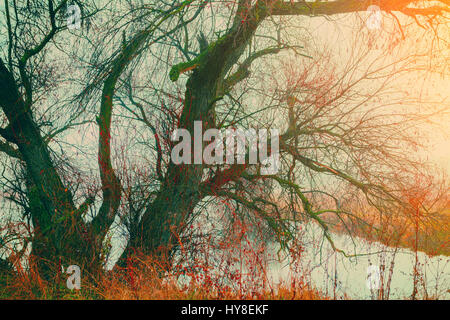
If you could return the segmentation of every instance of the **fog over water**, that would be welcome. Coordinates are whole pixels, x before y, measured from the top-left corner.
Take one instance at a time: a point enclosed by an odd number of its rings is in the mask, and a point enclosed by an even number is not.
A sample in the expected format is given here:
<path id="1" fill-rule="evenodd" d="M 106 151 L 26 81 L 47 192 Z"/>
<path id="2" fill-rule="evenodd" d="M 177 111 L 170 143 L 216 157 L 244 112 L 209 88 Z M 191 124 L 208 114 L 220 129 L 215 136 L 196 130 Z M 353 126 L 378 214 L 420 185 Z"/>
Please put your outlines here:
<path id="1" fill-rule="evenodd" d="M 279 244 L 273 243 L 267 246 L 265 257 L 269 257 L 265 271 L 267 282 L 267 288 L 276 288 L 280 283 L 290 288 L 293 278 L 301 280 L 327 297 L 339 299 L 346 297 L 352 299 L 378 299 L 374 285 L 384 289 L 384 299 L 410 299 L 414 289 L 414 270 L 416 255 L 412 250 L 401 248 L 392 248 L 376 242 L 369 242 L 361 238 L 350 236 L 346 234 L 331 234 L 334 244 L 349 255 L 358 255 L 354 257 L 346 257 L 342 254 L 335 252 L 328 241 L 323 238 L 323 230 L 316 224 L 312 222 L 302 225 L 299 237 L 302 243 L 303 250 L 299 259 L 294 261 L 286 255 L 280 257 Z M 416 281 L 418 292 L 416 298 L 450 299 L 450 258 L 442 255 L 431 257 L 422 252 L 418 252 L 417 277 Z M 244 262 L 238 251 L 236 251 L 236 260 L 240 262 L 234 269 L 242 274 L 242 283 L 249 283 L 256 275 L 247 275 L 250 266 Z M 217 251 L 208 257 L 210 264 L 213 259 L 217 265 L 223 266 L 224 253 Z M 215 274 L 218 278 L 225 277 L 222 270 L 209 270 L 209 274 Z M 187 276 L 179 279 L 181 285 L 189 283 L 191 277 Z M 379 270 L 379 277 L 373 273 L 373 270 Z M 369 274 L 369 266 L 372 266 L 372 274 Z"/>
<path id="2" fill-rule="evenodd" d="M 342 297 L 344 294 L 353 299 L 369 299 L 374 298 L 374 291 L 369 290 L 368 277 L 368 265 L 380 266 L 380 270 L 386 269 L 380 273 L 380 283 L 386 290 L 388 286 L 389 269 L 393 266 L 390 288 L 390 299 L 402 299 L 410 297 L 413 291 L 414 278 L 415 252 L 402 248 L 397 249 L 388 247 L 380 243 L 372 243 L 357 237 L 352 238 L 346 234 L 333 234 L 332 237 L 337 248 L 343 250 L 348 254 L 369 254 L 350 258 L 334 252 L 331 246 L 326 240 L 322 242 L 322 232 L 319 226 L 313 223 L 306 224 L 301 237 L 304 244 L 304 250 L 300 263 L 305 274 L 310 274 L 311 285 L 332 297 L 334 296 L 334 283 L 336 283 L 336 298 Z M 431 257 L 422 252 L 418 252 L 418 290 L 420 298 L 427 296 L 442 299 L 450 299 L 450 258 L 445 256 L 437 256 Z M 282 262 L 273 262 L 270 266 L 270 275 L 274 284 L 293 276 L 290 270 L 291 262 L 287 259 Z"/>

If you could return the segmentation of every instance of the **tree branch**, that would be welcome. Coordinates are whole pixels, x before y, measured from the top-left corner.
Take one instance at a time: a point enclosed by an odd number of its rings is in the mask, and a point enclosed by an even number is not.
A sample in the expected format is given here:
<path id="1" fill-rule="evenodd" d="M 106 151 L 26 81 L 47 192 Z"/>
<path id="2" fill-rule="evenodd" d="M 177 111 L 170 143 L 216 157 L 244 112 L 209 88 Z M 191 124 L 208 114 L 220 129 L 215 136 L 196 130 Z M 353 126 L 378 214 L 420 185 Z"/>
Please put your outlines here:
<path id="1" fill-rule="evenodd" d="M 449 13 L 449 9 L 441 6 L 433 5 L 421 8 L 412 8 L 408 6 L 417 2 L 418 1 L 404 0 L 397 1 L 383 0 L 378 1 L 375 3 L 370 0 L 339 0 L 335 1 L 323 1 L 308 2 L 304 1 L 300 2 L 284 1 L 267 1 L 266 8 L 270 15 L 295 15 L 316 16 L 325 15 L 329 16 L 339 14 L 366 11 L 369 6 L 375 4 L 382 10 L 387 12 L 394 11 L 399 11 L 409 15 L 435 15 L 442 14 L 444 11 Z M 441 0 L 440 2 L 448 6 L 450 2 L 447 0 Z M 428 1 L 431 3 L 436 1 Z"/>

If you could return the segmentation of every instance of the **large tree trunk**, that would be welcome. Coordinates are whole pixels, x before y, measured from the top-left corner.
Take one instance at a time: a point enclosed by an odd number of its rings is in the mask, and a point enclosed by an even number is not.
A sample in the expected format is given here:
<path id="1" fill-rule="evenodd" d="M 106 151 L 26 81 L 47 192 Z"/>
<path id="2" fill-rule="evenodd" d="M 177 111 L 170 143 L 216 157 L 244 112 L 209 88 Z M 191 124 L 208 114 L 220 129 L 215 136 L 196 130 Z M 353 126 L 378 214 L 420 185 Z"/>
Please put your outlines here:
<path id="1" fill-rule="evenodd" d="M 127 257 L 132 253 L 137 251 L 161 259 L 167 259 L 166 263 L 171 264 L 171 258 L 179 243 L 179 237 L 182 233 L 195 207 L 203 197 L 200 187 L 202 179 L 203 166 L 195 164 L 185 165 L 176 165 L 171 162 L 168 166 L 164 181 L 155 200 L 148 206 L 138 227 L 130 236 L 129 242 L 119 261 L 119 266 L 125 266 Z M 236 18 L 233 26 L 225 36 L 219 39 L 200 54 L 197 64 L 186 84 L 185 103 L 180 121 L 180 128 L 186 128 L 194 138 L 194 121 L 202 121 L 202 127 L 203 131 L 216 126 L 214 114 L 215 103 L 223 93 L 224 79 L 228 72 L 241 56 L 259 24 L 264 18 L 264 14 L 244 22 Z M 255 7 L 249 10 L 250 15 L 254 17 L 259 8 Z"/>
<path id="2" fill-rule="evenodd" d="M 60 269 L 61 264 L 67 265 L 74 264 L 90 269 L 99 267 L 98 260 L 89 245 L 89 236 L 81 215 L 82 211 L 77 209 L 74 204 L 71 193 L 64 185 L 50 157 L 50 153 L 33 118 L 30 108 L 27 107 L 19 93 L 16 83 L 12 75 L 0 59 L 0 104 L 9 122 L 7 128 L 2 130 L 2 136 L 12 143 L 17 145 L 27 173 L 27 189 L 34 230 L 32 250 L 32 255 L 42 276 L 47 279 L 53 278 Z"/>

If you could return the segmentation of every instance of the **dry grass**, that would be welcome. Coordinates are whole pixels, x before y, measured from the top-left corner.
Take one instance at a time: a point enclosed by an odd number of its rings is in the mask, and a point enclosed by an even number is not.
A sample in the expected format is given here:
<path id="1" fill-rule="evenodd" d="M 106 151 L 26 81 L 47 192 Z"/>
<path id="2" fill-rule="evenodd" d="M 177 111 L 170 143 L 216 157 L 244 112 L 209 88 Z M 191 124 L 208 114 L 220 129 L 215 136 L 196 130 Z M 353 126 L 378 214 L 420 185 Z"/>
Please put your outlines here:
<path id="1" fill-rule="evenodd" d="M 223 275 L 214 275 L 208 272 L 208 268 L 197 268 L 200 272 L 193 273 L 183 272 L 183 276 L 190 280 L 181 284 L 178 280 L 181 273 L 166 273 L 162 279 L 159 275 L 161 272 L 158 264 L 148 257 L 134 258 L 133 268 L 113 272 L 105 276 L 97 288 L 97 294 L 104 299 L 111 300 L 131 299 L 148 300 L 198 300 L 213 299 L 238 300 L 263 299 L 276 300 L 283 299 L 317 300 L 326 298 L 317 292 L 301 282 L 269 289 L 262 286 L 259 279 L 253 278 L 246 278 L 248 283 L 235 283 L 228 286 L 220 285 Z M 262 290 L 248 290 L 236 288 L 255 288 L 256 286 Z"/>
<path id="2" fill-rule="evenodd" d="M 254 299 L 279 300 L 313 300 L 328 299 L 302 282 L 295 282 L 289 285 L 282 285 L 276 288 L 265 288 L 257 292 L 250 290 L 239 290 L 231 289 L 232 285 L 220 287 L 212 284 L 219 279 L 213 279 L 211 275 L 201 274 L 188 274 L 190 281 L 181 286 L 176 280 L 179 275 L 166 273 L 161 277 L 161 269 L 148 256 L 134 259 L 133 267 L 108 272 L 87 284 L 83 275 L 81 290 L 68 290 L 65 285 L 65 278 L 56 279 L 51 283 L 42 280 L 32 268 L 27 271 L 22 270 L 12 274 L 0 274 L 0 299 L 15 299 L 84 300 L 100 299 L 105 300 L 227 300 L 250 300 Z M 240 287 L 255 288 L 255 283 L 240 283 Z"/>

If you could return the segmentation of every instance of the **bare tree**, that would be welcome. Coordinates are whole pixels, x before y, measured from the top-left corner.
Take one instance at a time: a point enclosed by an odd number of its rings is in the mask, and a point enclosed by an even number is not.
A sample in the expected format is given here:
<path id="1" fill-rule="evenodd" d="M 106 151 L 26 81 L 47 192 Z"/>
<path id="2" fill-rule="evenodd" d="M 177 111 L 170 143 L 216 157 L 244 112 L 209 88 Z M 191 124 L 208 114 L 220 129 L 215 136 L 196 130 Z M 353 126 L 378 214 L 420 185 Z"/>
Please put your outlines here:
<path id="1" fill-rule="evenodd" d="M 322 225 L 327 238 L 331 241 L 326 223 L 320 217 L 327 209 L 314 209 L 310 194 L 327 194 L 326 190 L 315 189 L 304 192 L 297 179 L 321 175 L 334 177 L 330 181 L 341 181 L 358 190 L 373 205 L 386 207 L 401 202 L 395 191 L 396 177 L 388 175 L 401 168 L 407 178 L 407 168 L 415 166 L 407 157 L 390 151 L 400 143 L 408 143 L 409 138 L 402 129 L 415 116 L 395 116 L 395 112 L 376 115 L 378 107 L 362 111 L 362 106 L 380 96 L 382 90 L 397 73 L 408 72 L 407 64 L 417 58 L 418 53 L 389 65 L 379 65 L 360 74 L 357 70 L 362 59 L 370 53 L 355 54 L 353 61 L 349 61 L 345 70 L 335 74 L 319 67 L 330 66 L 323 53 L 313 64 L 308 63 L 297 79 L 290 79 L 290 86 L 271 98 L 278 100 L 278 109 L 287 108 L 285 122 L 290 124 L 280 137 L 283 159 L 287 163 L 282 174 L 265 177 L 255 172 L 254 168 L 238 165 L 208 168 L 204 165 L 176 165 L 168 161 L 161 186 L 144 212 L 138 228 L 132 234 L 124 258 L 131 250 L 140 249 L 146 253 L 167 255 L 179 242 L 178 238 L 185 233 L 197 205 L 207 196 L 224 197 L 238 203 L 265 218 L 278 235 L 290 235 L 276 202 L 252 194 L 248 186 L 261 183 L 266 191 L 278 186 L 290 194 L 292 212 L 298 211 L 298 200 L 302 212 Z M 222 128 L 226 125 L 249 125 L 241 120 L 260 118 L 263 110 L 251 110 L 258 116 L 254 117 L 229 93 L 251 75 L 250 71 L 257 59 L 291 49 L 297 55 L 304 56 L 296 46 L 283 43 L 279 36 L 271 46 L 255 50 L 258 28 L 275 17 L 290 15 L 301 16 L 331 16 L 367 10 L 370 3 L 363 1 L 305 2 L 257 1 L 239 1 L 223 20 L 232 22 L 217 36 L 213 35 L 207 48 L 200 33 L 200 53 L 187 61 L 172 66 L 169 73 L 171 81 L 177 81 L 181 74 L 188 72 L 181 111 L 173 110 L 177 115 L 175 128 L 186 128 L 193 135 L 194 121 L 202 121 L 205 128 Z M 382 10 L 390 14 L 404 14 L 414 18 L 440 16 L 449 9 L 445 6 L 410 7 L 414 2 L 382 2 L 378 3 Z M 360 92 L 362 83 L 374 78 L 385 78 L 380 87 Z M 270 126 L 282 120 L 273 118 L 273 106 L 268 106 L 269 113 L 268 120 L 260 122 L 261 126 Z M 336 200 L 338 206 L 328 210 L 339 215 L 345 212 Z M 391 67 L 395 64 L 404 66 L 397 71 Z M 185 54 L 190 51 L 184 46 L 179 49 Z M 439 17 L 435 24 L 442 23 Z"/>
<path id="2" fill-rule="evenodd" d="M 65 12 L 67 1 L 62 1 L 57 4 L 49 0 L 43 10 L 39 2 L 27 3 L 24 8 L 5 0 L 5 13 L 7 20 L 7 39 L 8 49 L 7 62 L 0 61 L 1 81 L 1 106 L 7 121 L 7 126 L 1 129 L 1 134 L 5 141 L 1 145 L 7 154 L 19 160 L 25 169 L 25 190 L 28 200 L 26 205 L 32 219 L 33 235 L 31 256 L 37 258 L 38 268 L 46 278 L 50 277 L 59 272 L 58 265 L 75 263 L 95 274 L 102 266 L 101 256 L 104 239 L 107 231 L 114 220 L 121 196 L 121 186 L 112 167 L 110 151 L 112 103 L 117 80 L 144 44 L 148 43 L 151 37 L 164 21 L 183 12 L 189 1 L 180 4 L 174 3 L 163 10 L 153 10 L 153 19 L 144 30 L 137 32 L 129 40 L 125 40 L 102 71 L 106 74 L 101 80 L 101 95 L 100 108 L 96 119 L 99 129 L 98 162 L 102 188 L 102 203 L 99 211 L 91 221 L 85 221 L 85 214 L 94 201 L 95 194 L 84 194 L 85 201 L 79 205 L 75 205 L 72 190 L 66 186 L 61 169 L 55 164 L 48 141 L 75 124 L 70 124 L 52 132 L 45 136 L 35 112 L 35 107 L 38 103 L 37 93 L 44 88 L 38 86 L 46 81 L 37 70 L 45 70 L 43 63 L 39 64 L 46 56 L 46 49 L 66 27 Z M 85 3 L 82 7 L 85 14 L 82 18 L 86 19 L 99 10 Z"/>
<path id="3" fill-rule="evenodd" d="M 334 60 L 329 49 L 295 41 L 281 20 L 292 16 L 309 21 L 319 17 L 330 19 L 346 16 L 363 18 L 372 1 L 350 0 L 303 2 L 265 0 L 225 2 L 199 1 L 160 1 L 148 4 L 141 1 L 123 1 L 98 8 L 92 3 L 81 3 L 86 34 L 66 31 L 64 12 L 68 2 L 48 0 L 44 7 L 39 0 L 20 5 L 13 1 L 5 1 L 4 51 L 0 63 L 0 105 L 3 111 L 0 147 L 10 166 L 17 163 L 22 170 L 10 170 L 9 175 L 17 177 L 16 184 L 2 183 L 18 190 L 12 200 L 30 216 L 32 252 L 43 275 L 50 279 L 53 267 L 69 263 L 77 264 L 95 274 L 103 267 L 105 239 L 117 217 L 128 227 L 129 241 L 119 262 L 122 266 L 135 251 L 170 260 L 180 243 L 193 238 L 192 225 L 204 203 L 226 200 L 248 221 L 263 221 L 268 233 L 286 246 L 296 244 L 291 222 L 312 218 L 322 226 L 326 238 L 334 245 L 325 216 L 332 213 L 340 219 L 355 218 L 345 203 L 355 196 L 385 213 L 404 205 L 401 194 L 412 174 L 425 167 L 409 157 L 409 147 L 419 145 L 410 128 L 427 118 L 417 112 L 403 112 L 403 107 L 422 103 L 419 98 L 406 100 L 407 94 L 394 86 L 395 80 L 405 74 L 436 71 L 424 64 L 429 56 L 419 49 L 391 60 L 376 55 L 359 40 L 346 59 Z M 280 128 L 281 168 L 277 174 L 262 176 L 260 165 L 175 164 L 170 158 L 173 142 L 170 137 L 175 129 L 187 129 L 193 137 L 195 121 L 202 121 L 203 131 L 213 128 Z M 449 1 L 380 1 L 376 5 L 388 16 L 397 34 L 408 35 L 408 28 L 422 28 L 425 35 L 440 43 L 445 41 L 442 31 L 449 8 Z M 99 128 L 95 147 L 87 140 L 83 142 L 97 158 L 97 166 L 88 165 L 99 177 L 84 175 L 57 140 L 65 133 L 75 129 L 83 130 L 93 123 Z M 80 63 L 72 75 L 64 77 L 54 69 L 57 64 L 47 61 L 60 56 Z M 64 89 L 62 78 L 76 91 L 70 99 L 49 94 Z M 81 50 L 64 42 L 63 34 L 69 34 L 80 42 Z M 136 147 L 139 155 L 119 148 L 120 139 Z M 69 120 L 58 126 L 48 121 L 49 115 L 56 122 L 59 116 Z M 106 19 L 103 25 L 95 22 L 97 16 Z M 120 125 L 134 132 L 125 134 Z M 364 36 L 363 27 L 356 33 Z"/>

